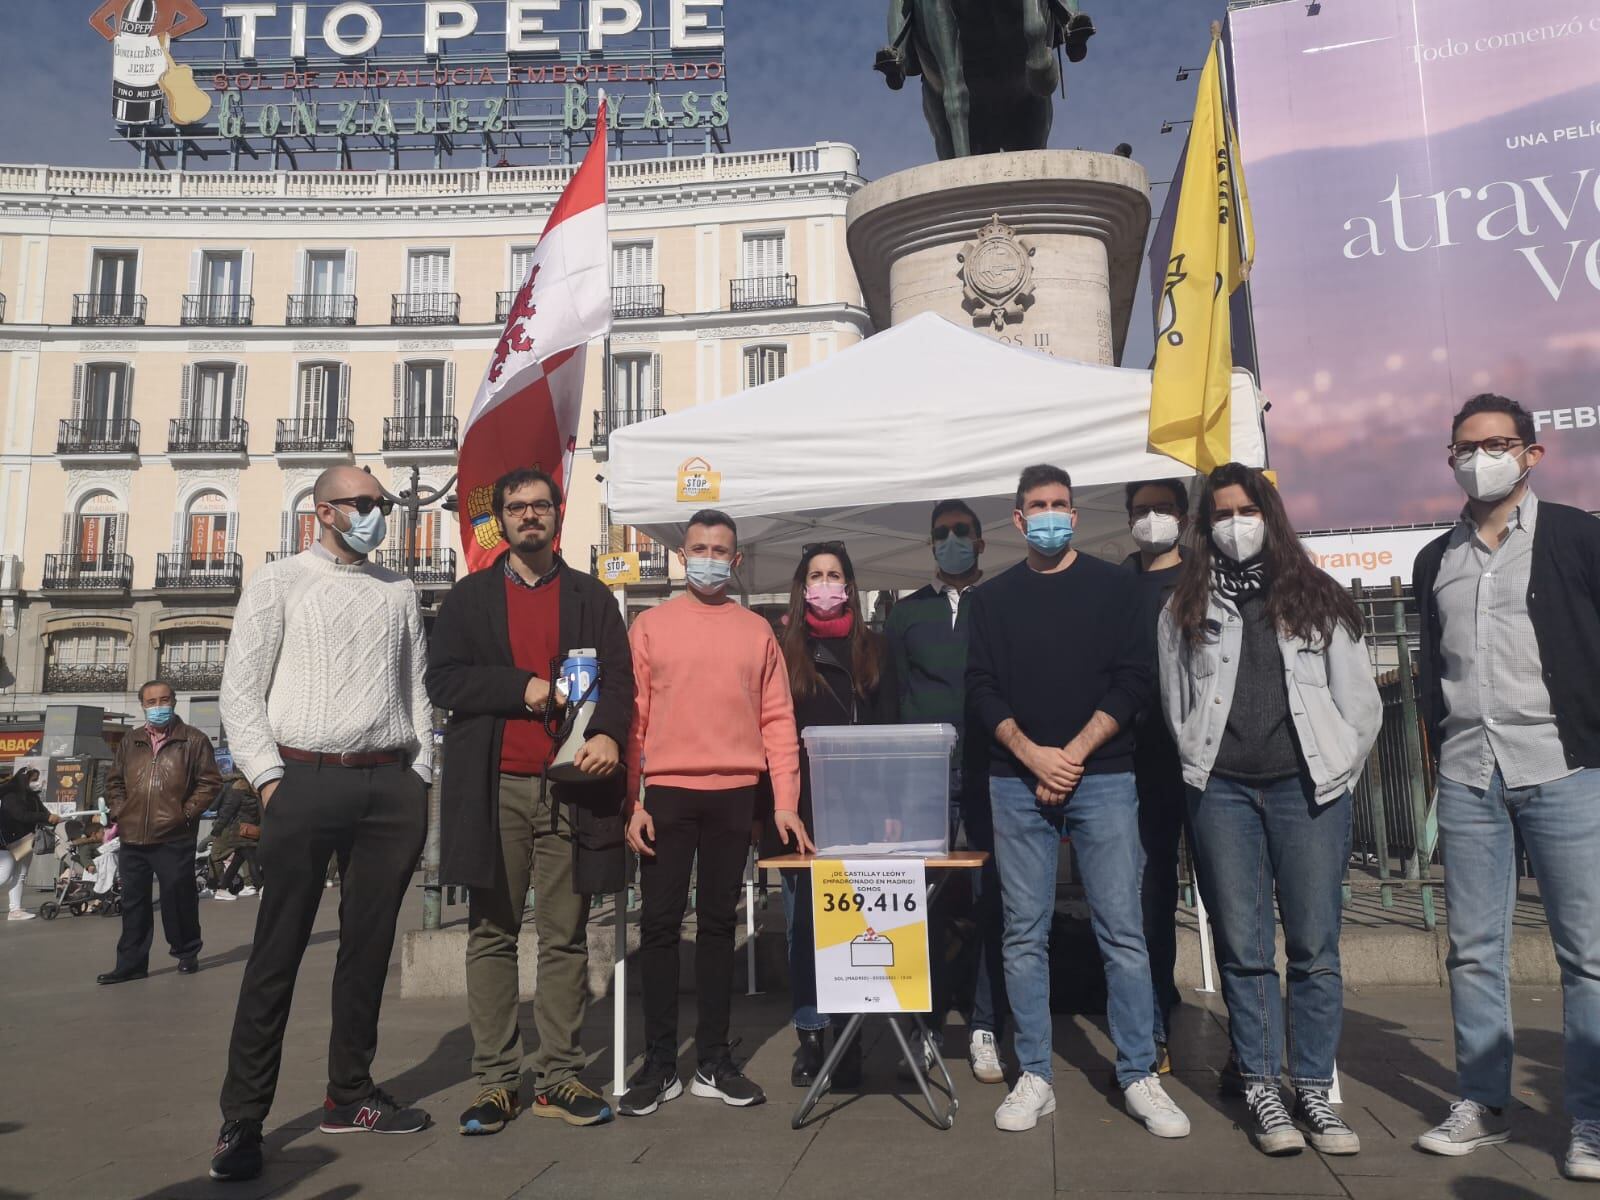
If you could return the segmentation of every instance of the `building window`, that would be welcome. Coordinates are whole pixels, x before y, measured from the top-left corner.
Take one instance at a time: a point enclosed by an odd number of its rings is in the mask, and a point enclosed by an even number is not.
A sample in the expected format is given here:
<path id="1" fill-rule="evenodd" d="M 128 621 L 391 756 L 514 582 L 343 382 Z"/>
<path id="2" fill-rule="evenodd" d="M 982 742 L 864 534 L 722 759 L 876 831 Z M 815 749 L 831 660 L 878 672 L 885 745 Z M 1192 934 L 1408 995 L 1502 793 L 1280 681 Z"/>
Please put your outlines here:
<path id="1" fill-rule="evenodd" d="M 136 251 L 96 251 L 93 258 L 91 286 L 103 313 L 120 314 L 125 306 L 131 311 L 133 299 L 137 294 L 138 255 Z"/>
<path id="2" fill-rule="evenodd" d="M 225 363 L 207 363 L 185 368 L 181 400 L 184 419 L 208 423 L 211 429 L 224 430 L 240 414 L 245 366 Z"/>
<path id="3" fill-rule="evenodd" d="M 181 533 L 184 560 L 192 571 L 219 570 L 226 562 L 236 521 L 225 497 L 214 491 L 206 491 L 199 494 L 190 502 Z"/>
<path id="4" fill-rule="evenodd" d="M 85 433 L 93 440 L 102 440 L 117 436 L 118 427 L 129 418 L 131 405 L 132 368 L 126 364 L 93 363 L 79 368 L 75 375 L 73 419 L 84 423 Z"/>
<path id="5" fill-rule="evenodd" d="M 126 530 L 126 517 L 120 510 L 120 504 L 114 496 L 105 492 L 96 492 L 85 498 L 76 511 L 66 518 L 62 551 L 77 560 L 79 570 L 96 571 L 116 571 L 119 567 Z"/>
<path id="6" fill-rule="evenodd" d="M 661 407 L 660 378 L 660 355 L 651 353 L 615 355 L 612 360 L 611 396 L 609 402 L 610 413 L 621 419 L 618 423 L 630 423 L 658 415 Z"/>
<path id="7" fill-rule="evenodd" d="M 344 414 L 344 384 L 347 367 L 340 363 L 308 363 L 300 366 L 299 377 L 297 415 L 304 433 L 332 439 L 338 436 L 340 421 Z"/>
<path id="8" fill-rule="evenodd" d="M 129 644 L 126 636 L 109 630 L 75 630 L 51 636 L 45 669 L 44 688 L 45 692 L 64 693 L 123 692 L 127 690 Z"/>
<path id="9" fill-rule="evenodd" d="M 751 388 L 773 382 L 784 377 L 786 373 L 787 345 L 747 347 L 744 351 L 744 387 Z"/>
<path id="10" fill-rule="evenodd" d="M 405 365 L 405 373 L 402 411 L 396 414 L 416 423 L 425 432 L 431 422 L 435 437 L 441 431 L 444 420 L 451 412 L 453 405 L 453 371 L 448 364 L 441 362 L 413 362 Z"/>
<path id="11" fill-rule="evenodd" d="M 509 286 L 512 291 L 519 290 L 525 281 L 532 266 L 535 246 L 521 246 L 510 249 L 510 275 Z"/>
<path id="12" fill-rule="evenodd" d="M 214 691 L 220 688 L 228 636 L 223 630 L 200 630 L 169 634 L 162 639 L 158 674 L 171 683 L 176 691 Z"/>
<path id="13" fill-rule="evenodd" d="M 288 317 L 290 324 L 305 325 L 354 324 L 356 316 L 355 291 L 356 284 L 355 255 L 353 251 L 337 250 L 312 250 L 306 252 L 299 265 L 295 293 L 290 298 Z"/>
<path id="14" fill-rule="evenodd" d="M 612 285 L 616 288 L 653 285 L 656 281 L 653 241 L 618 243 L 612 247 Z"/>
<path id="15" fill-rule="evenodd" d="M 407 274 L 407 292 L 413 294 L 434 294 L 448 292 L 450 283 L 450 253 L 446 250 L 413 250 L 408 253 Z"/>
<path id="16" fill-rule="evenodd" d="M 786 245 L 784 233 L 780 232 L 745 233 L 742 240 L 741 255 L 741 276 L 747 279 L 782 277 L 786 272 Z"/>
<path id="17" fill-rule="evenodd" d="M 343 251 L 308 251 L 306 261 L 307 293 L 317 297 L 332 297 L 348 294 L 349 254 Z"/>

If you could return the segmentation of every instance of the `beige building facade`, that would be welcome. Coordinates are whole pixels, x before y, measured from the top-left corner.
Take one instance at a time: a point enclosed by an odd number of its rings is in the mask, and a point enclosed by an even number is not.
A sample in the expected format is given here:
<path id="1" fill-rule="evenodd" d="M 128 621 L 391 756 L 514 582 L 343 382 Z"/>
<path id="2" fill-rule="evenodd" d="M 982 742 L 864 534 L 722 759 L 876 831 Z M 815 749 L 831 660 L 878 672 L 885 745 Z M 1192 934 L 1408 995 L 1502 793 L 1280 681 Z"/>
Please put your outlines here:
<path id="1" fill-rule="evenodd" d="M 297 552 L 313 533 L 309 490 L 318 472 L 336 462 L 368 467 L 391 490 L 443 486 L 453 474 L 460 432 L 508 303 L 570 166 L 358 172 L 179 172 L 0 165 L 0 712 L 72 701 L 132 712 L 137 683 L 160 673 L 178 683 L 181 707 L 215 693 L 240 584 L 269 557 Z M 727 395 L 802 368 L 865 337 L 870 327 L 845 246 L 845 205 L 862 184 L 853 148 L 821 143 L 804 149 L 618 162 L 609 170 L 615 328 L 608 347 L 592 346 L 564 542 L 568 563 L 589 570 L 598 551 L 638 548 L 646 581 L 629 596 L 661 596 L 673 586 L 667 553 L 605 520 L 598 481 L 611 429 Z M 407 538 L 397 514 L 381 556 L 386 565 L 411 573 L 432 602 L 464 568 L 454 515 L 434 506 Z"/>

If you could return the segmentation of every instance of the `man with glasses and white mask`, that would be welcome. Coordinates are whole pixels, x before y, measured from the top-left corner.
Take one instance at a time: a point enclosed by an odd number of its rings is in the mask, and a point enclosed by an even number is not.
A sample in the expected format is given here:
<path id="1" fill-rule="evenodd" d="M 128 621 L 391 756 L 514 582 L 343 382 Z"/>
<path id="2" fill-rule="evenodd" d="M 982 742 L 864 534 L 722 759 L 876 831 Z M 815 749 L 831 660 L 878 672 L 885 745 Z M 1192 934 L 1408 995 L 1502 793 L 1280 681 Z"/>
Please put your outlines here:
<path id="1" fill-rule="evenodd" d="M 313 488 L 320 540 L 298 555 L 270 563 L 251 575 L 236 610 L 221 690 L 221 714 L 237 767 L 259 792 L 264 813 L 257 857 L 272 885 L 264 891 L 237 1007 L 221 1104 L 224 1123 L 209 1171 L 215 1180 L 245 1180 L 260 1174 L 262 1126 L 274 1097 L 296 977 L 317 913 L 329 860 L 337 857 L 341 880 L 339 949 L 334 976 L 327 1091 L 320 1126 L 323 1133 L 416 1133 L 428 1125 L 427 1114 L 391 1099 L 371 1079 L 380 1007 L 398 915 L 423 845 L 433 758 L 433 710 L 424 685 L 427 645 L 413 581 L 368 561 L 384 537 L 391 504 L 371 474 L 345 465 L 323 472 Z"/>
<path id="2" fill-rule="evenodd" d="M 1513 1061 L 1509 939 L 1517 890 L 1515 865 L 1518 840 L 1527 849 L 1564 982 L 1565 1105 L 1573 1126 L 1563 1169 L 1569 1178 L 1600 1181 L 1600 871 L 1600 529 L 1600 521 L 1580 510 L 1536 498 L 1529 478 L 1545 457 L 1531 414 L 1511 399 L 1485 393 L 1468 401 L 1454 419 L 1447 459 L 1468 499 L 1456 527 L 1421 550 L 1412 573 L 1421 618 L 1420 693 L 1438 769 L 1438 821 L 1446 864 L 1450 975 L 1459 1095 L 1445 1121 L 1419 1138 L 1420 1149 L 1453 1157 L 1508 1140 Z"/>

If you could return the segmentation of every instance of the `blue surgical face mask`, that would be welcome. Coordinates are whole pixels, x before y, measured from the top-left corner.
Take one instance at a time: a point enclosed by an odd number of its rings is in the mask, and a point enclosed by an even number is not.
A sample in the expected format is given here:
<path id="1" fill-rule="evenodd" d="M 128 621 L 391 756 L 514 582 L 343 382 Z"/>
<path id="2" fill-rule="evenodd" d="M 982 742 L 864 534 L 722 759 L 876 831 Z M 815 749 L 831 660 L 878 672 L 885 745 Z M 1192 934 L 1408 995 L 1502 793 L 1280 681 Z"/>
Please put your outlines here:
<path id="1" fill-rule="evenodd" d="M 731 560 L 703 557 L 686 557 L 686 574 L 690 585 L 703 594 L 716 594 L 726 589 L 731 578 L 732 564 Z"/>
<path id="2" fill-rule="evenodd" d="M 1046 555 L 1054 555 L 1069 547 L 1073 534 L 1073 522 L 1070 513 L 1057 511 L 1048 511 L 1029 515 L 1026 519 L 1026 540 L 1031 547 Z"/>
<path id="3" fill-rule="evenodd" d="M 977 560 L 977 553 L 972 539 L 947 534 L 943 540 L 934 542 L 933 552 L 938 566 L 947 576 L 964 576 L 972 570 Z"/>
<path id="4" fill-rule="evenodd" d="M 350 522 L 349 531 L 338 531 L 345 544 L 356 554 L 364 556 L 369 554 L 384 541 L 386 534 L 386 521 L 382 512 L 375 507 L 365 514 L 355 513 L 346 514 Z"/>
<path id="5" fill-rule="evenodd" d="M 144 711 L 148 725 L 162 729 L 172 721 L 174 714 L 174 709 L 172 705 L 147 706 Z"/>

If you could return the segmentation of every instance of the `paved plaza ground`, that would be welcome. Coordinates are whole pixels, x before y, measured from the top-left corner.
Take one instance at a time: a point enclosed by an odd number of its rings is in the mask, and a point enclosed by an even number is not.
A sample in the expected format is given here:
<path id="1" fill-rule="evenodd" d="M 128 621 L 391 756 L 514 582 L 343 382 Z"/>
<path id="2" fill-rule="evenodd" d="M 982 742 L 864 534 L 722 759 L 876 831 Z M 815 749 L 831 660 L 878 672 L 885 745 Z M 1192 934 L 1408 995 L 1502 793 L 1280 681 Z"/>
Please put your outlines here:
<path id="1" fill-rule="evenodd" d="M 1600 1188 L 1559 1179 L 1568 1124 L 1560 1115 L 1560 995 L 1556 989 L 1518 990 L 1519 1052 L 1513 1144 L 1452 1161 L 1424 1156 L 1411 1147 L 1415 1133 L 1441 1115 L 1453 1086 L 1447 993 L 1442 990 L 1351 990 L 1341 1058 L 1347 1118 L 1364 1142 L 1358 1157 L 1266 1159 L 1239 1131 L 1240 1106 L 1218 1098 L 1215 1083 L 1227 1053 L 1219 998 L 1191 995 L 1177 1022 L 1172 1093 L 1194 1122 L 1186 1141 L 1157 1141 L 1126 1117 L 1110 1093 L 1110 1050 L 1102 1019 L 1059 1017 L 1056 1036 L 1058 1113 L 1029 1134 L 1000 1134 L 991 1121 L 1004 1089 L 974 1083 L 961 1060 L 950 1062 L 963 1106 L 953 1132 L 933 1130 L 894 1097 L 895 1072 L 886 1033 L 874 1034 L 864 1094 L 821 1107 L 828 1115 L 800 1133 L 788 1127 L 798 1093 L 786 1082 L 793 1042 L 781 994 L 735 1000 L 735 1033 L 770 1103 L 743 1112 L 686 1095 L 650 1117 L 582 1131 L 526 1115 L 498 1137 L 467 1139 L 456 1134 L 455 1117 L 473 1096 L 464 1000 L 400 1000 L 397 967 L 391 974 L 376 1074 L 386 1088 L 431 1110 L 437 1127 L 415 1137 L 325 1137 L 314 1129 L 323 1092 L 338 892 L 328 893 L 301 978 L 275 1111 L 267 1123 L 267 1173 L 254 1183 L 224 1187 L 206 1179 L 227 1035 L 255 913 L 254 901 L 202 904 L 207 944 L 198 976 L 181 977 L 163 956 L 147 981 L 101 989 L 93 976 L 111 966 L 118 923 L 96 916 L 0 925 L 0 1198 L 294 1197 L 309 1200 L 483 1197 L 768 1197 L 878 1200 L 1074 1196 L 1324 1196 L 1368 1200 L 1508 1200 L 1600 1194 Z M 610 1001 L 593 1006 L 586 1042 L 599 1058 L 587 1076 L 596 1087 L 609 1083 Z M 692 999 L 685 997 L 684 1028 L 692 1026 Z"/>

